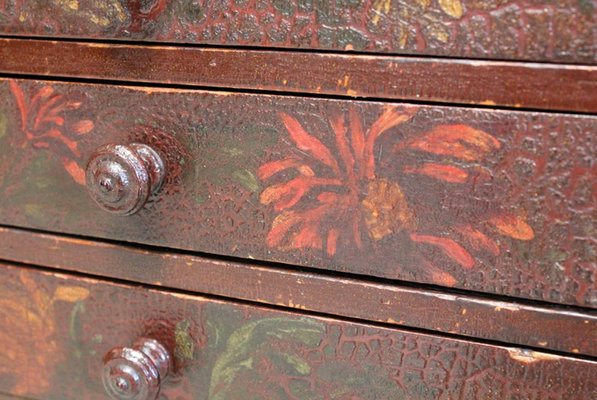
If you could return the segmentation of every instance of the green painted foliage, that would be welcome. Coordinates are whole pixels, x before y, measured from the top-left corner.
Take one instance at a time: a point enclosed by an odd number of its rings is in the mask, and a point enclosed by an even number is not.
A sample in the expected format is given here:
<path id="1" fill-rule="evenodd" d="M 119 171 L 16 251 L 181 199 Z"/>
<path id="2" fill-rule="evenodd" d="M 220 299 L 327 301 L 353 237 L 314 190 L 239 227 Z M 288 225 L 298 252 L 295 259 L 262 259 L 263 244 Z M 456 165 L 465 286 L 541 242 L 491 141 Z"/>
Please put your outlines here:
<path id="1" fill-rule="evenodd" d="M 209 392 L 211 400 L 223 400 L 231 398 L 231 393 L 238 389 L 238 385 L 234 385 L 235 379 L 239 376 L 253 369 L 256 355 L 267 355 L 276 365 L 276 369 L 284 369 L 286 373 L 297 375 L 304 375 L 310 371 L 310 366 L 306 361 L 295 355 L 287 354 L 280 354 L 269 346 L 270 340 L 282 340 L 286 342 L 295 342 L 308 347 L 317 347 L 324 333 L 324 326 L 316 321 L 303 319 L 273 318 L 252 321 L 239 328 L 230 335 L 220 355 L 213 366 Z"/>

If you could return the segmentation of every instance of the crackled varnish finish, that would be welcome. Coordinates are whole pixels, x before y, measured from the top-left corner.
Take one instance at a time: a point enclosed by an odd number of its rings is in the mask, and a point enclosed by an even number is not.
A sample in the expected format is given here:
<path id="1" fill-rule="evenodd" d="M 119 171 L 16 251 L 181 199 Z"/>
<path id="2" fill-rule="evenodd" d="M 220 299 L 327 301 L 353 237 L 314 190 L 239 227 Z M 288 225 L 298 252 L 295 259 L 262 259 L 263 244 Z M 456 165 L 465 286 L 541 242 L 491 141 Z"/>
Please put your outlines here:
<path id="1" fill-rule="evenodd" d="M 514 399 L 571 400 L 594 399 L 597 395 L 597 363 L 515 348 L 507 348 L 307 316 L 151 290 L 0 265 L 3 278 L 0 284 L 0 345 L 5 350 L 0 353 L 0 391 L 34 399 L 84 400 L 105 398 L 99 375 L 104 355 L 113 347 L 129 345 L 139 337 L 149 337 L 162 342 L 174 359 L 173 375 L 162 386 L 161 399 L 293 399 L 297 400 L 328 399 Z"/>
<path id="2" fill-rule="evenodd" d="M 588 116 L 342 101 L 227 93 L 5 80 L 0 83 L 0 223 L 146 243 L 433 284 L 593 307 L 597 305 L 594 216 L 595 144 L 597 118 Z M 141 212 L 129 217 L 114 217 L 98 209 L 86 194 L 84 171 L 87 159 L 101 144 L 147 143 L 162 155 L 168 172 L 162 189 Z"/>
<path id="3" fill-rule="evenodd" d="M 191 43 L 385 52 L 408 54 L 425 54 L 498 59 L 549 60 L 592 63 L 596 62 L 595 35 L 595 2 L 591 0 L 499 0 L 353 0 L 347 1 L 309 0 L 227 0 L 223 1 L 115 0 L 23 0 L 9 1 L 0 1 L 0 31 L 5 34 L 161 41 Z"/>

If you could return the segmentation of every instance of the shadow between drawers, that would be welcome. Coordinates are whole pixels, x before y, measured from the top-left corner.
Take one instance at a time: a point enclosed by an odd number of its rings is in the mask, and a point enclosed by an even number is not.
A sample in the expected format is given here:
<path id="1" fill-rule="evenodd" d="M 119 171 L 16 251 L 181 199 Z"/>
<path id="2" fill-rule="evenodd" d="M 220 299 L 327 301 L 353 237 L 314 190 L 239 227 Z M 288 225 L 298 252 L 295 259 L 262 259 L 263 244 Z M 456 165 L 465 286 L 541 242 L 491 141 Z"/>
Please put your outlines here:
<path id="1" fill-rule="evenodd" d="M 459 336 L 513 344 L 577 355 L 597 356 L 597 315 L 590 310 L 518 301 L 403 285 L 398 285 L 335 275 L 315 273 L 255 263 L 211 258 L 189 254 L 171 252 L 13 228 L 0 227 L 0 259 L 155 286 L 294 309 L 328 315 L 332 315 Z"/>

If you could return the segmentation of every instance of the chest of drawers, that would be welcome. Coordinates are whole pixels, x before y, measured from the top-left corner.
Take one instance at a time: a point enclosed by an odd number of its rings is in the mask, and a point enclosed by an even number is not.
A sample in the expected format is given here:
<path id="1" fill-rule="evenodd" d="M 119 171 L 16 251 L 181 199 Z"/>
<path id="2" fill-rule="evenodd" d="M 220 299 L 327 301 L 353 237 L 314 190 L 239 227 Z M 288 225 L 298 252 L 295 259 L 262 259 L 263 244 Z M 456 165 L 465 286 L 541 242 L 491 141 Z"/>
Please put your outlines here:
<path id="1" fill-rule="evenodd" d="M 588 399 L 597 398 L 597 303 L 595 233 L 596 31 L 594 2 L 414 0 L 389 1 L 27 1 L 0 1 L 0 267 L 0 393 L 32 399 L 140 399 Z"/>

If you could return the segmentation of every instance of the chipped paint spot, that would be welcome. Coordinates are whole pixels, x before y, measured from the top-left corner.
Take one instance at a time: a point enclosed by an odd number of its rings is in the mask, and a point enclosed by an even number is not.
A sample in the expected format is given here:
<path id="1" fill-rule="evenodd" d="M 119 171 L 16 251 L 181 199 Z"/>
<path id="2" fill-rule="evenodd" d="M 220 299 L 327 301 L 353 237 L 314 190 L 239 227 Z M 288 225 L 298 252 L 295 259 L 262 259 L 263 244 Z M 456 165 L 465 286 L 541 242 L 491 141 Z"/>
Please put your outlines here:
<path id="1" fill-rule="evenodd" d="M 540 341 L 542 342 L 538 342 L 538 345 L 543 346 L 545 346 L 549 343 L 545 341 Z"/>
<path id="2" fill-rule="evenodd" d="M 508 303 L 494 302 L 495 306 L 494 310 L 498 312 L 504 310 L 511 311 L 515 312 L 520 311 L 520 307 L 516 305 Z"/>
<path id="3" fill-rule="evenodd" d="M 559 356 L 538 352 L 525 349 L 515 348 L 509 348 L 508 351 L 509 355 L 512 359 L 525 364 L 529 364 L 540 361 L 553 361 L 561 359 Z"/>
<path id="4" fill-rule="evenodd" d="M 68 302 L 73 303 L 87 299 L 89 296 L 89 290 L 85 288 L 72 286 L 59 286 L 55 291 L 53 299 Z"/>
<path id="5" fill-rule="evenodd" d="M 462 309 L 461 314 L 464 315 L 467 313 L 467 309 Z"/>
<path id="6" fill-rule="evenodd" d="M 496 105 L 496 102 L 492 100 L 486 99 L 488 100 L 481 101 L 479 104 L 483 105 L 487 105 L 494 106 Z"/>
<path id="7" fill-rule="evenodd" d="M 291 300 L 289 300 L 288 303 L 288 307 L 299 309 L 307 310 L 305 309 L 307 309 L 304 305 L 296 303 L 295 303 Z"/>
<path id="8" fill-rule="evenodd" d="M 347 89 L 347 92 L 346 92 L 348 96 L 355 97 L 357 96 L 357 91 L 351 89 Z"/>

